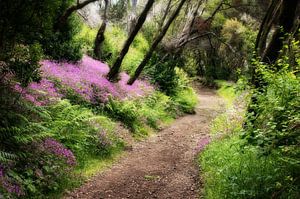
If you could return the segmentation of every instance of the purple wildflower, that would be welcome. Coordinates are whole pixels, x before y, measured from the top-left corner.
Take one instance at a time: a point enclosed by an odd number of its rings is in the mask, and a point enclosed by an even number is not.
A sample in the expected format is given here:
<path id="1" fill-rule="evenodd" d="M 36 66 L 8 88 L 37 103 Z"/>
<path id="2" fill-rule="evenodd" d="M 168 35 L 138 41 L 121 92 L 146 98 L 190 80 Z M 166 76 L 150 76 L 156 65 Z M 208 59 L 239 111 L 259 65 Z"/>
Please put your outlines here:
<path id="1" fill-rule="evenodd" d="M 74 155 L 71 150 L 65 148 L 62 144 L 55 140 L 51 138 L 47 138 L 44 142 L 44 146 L 48 152 L 49 152 L 55 155 L 62 157 L 66 159 L 68 165 L 74 166 L 76 163 L 76 159 Z"/>
<path id="2" fill-rule="evenodd" d="M 196 150 L 197 154 L 198 153 L 204 150 L 207 145 L 211 142 L 211 138 L 210 136 L 206 136 L 206 137 L 200 139 L 195 150 Z"/>
<path id="3" fill-rule="evenodd" d="M 105 131 L 101 131 L 98 135 L 99 143 L 101 148 L 107 148 L 111 146 L 112 145 L 112 141 L 108 138 L 106 133 Z"/>
<path id="4" fill-rule="evenodd" d="M 18 196 L 24 195 L 24 193 L 21 188 L 20 185 L 16 184 L 14 184 L 5 179 L 2 182 L 2 187 L 8 192 L 12 194 L 14 194 Z"/>
<path id="5" fill-rule="evenodd" d="M 20 185 L 19 185 L 15 183 L 10 182 L 10 181 L 5 175 L 5 168 L 4 166 L 0 164 L 0 186 L 1 186 L 9 193 L 14 194 L 18 196 L 24 195 L 24 193 L 21 188 Z"/>
<path id="6" fill-rule="evenodd" d="M 107 80 L 106 76 L 109 71 L 109 67 L 105 64 L 85 55 L 81 61 L 76 64 L 65 62 L 60 62 L 60 63 L 48 60 L 41 61 L 42 80 L 38 83 L 32 83 L 26 88 L 22 88 L 19 84 L 15 85 L 15 90 L 23 95 L 25 99 L 37 105 L 46 105 L 62 97 L 71 89 L 85 100 L 92 103 L 106 103 L 110 97 L 121 100 L 139 97 L 148 95 L 153 92 L 154 88 L 150 84 L 145 81 L 137 81 L 132 85 L 126 85 L 130 76 L 125 73 L 120 73 L 120 82 L 114 83 Z M 49 80 L 56 80 L 61 84 L 61 88 L 56 88 L 54 84 Z"/>

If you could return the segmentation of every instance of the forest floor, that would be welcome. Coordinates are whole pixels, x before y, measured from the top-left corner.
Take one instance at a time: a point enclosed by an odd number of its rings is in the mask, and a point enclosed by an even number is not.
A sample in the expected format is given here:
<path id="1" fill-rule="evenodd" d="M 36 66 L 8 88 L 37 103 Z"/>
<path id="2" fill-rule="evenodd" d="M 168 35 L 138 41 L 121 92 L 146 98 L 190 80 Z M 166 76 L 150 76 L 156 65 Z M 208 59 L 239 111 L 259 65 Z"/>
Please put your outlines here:
<path id="1" fill-rule="evenodd" d="M 109 198 L 116 199 L 126 198 L 141 199 L 155 198 L 162 199 L 180 199 L 184 198 L 188 199 L 201 198 L 201 181 L 198 174 L 199 169 L 195 161 L 197 142 L 202 138 L 208 135 L 210 123 L 218 114 L 224 110 L 224 103 L 214 90 L 203 88 L 198 88 L 198 94 L 199 102 L 194 115 L 187 115 L 176 120 L 171 125 L 154 135 L 143 141 L 135 143 L 130 151 L 128 151 L 110 168 L 99 174 L 94 177 L 79 188 L 68 194 L 65 198 L 86 198 L 105 199 Z"/>

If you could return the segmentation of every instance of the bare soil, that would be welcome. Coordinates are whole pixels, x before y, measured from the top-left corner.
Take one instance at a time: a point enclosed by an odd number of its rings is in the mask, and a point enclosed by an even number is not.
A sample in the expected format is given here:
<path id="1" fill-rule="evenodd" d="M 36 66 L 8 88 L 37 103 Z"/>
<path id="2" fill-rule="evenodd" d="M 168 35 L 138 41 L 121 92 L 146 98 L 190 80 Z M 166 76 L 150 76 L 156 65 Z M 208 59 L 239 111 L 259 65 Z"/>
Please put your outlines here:
<path id="1" fill-rule="evenodd" d="M 213 90 L 201 88 L 198 91 L 199 102 L 194 115 L 189 115 L 179 118 L 171 125 L 155 135 L 144 141 L 133 144 L 132 150 L 126 152 L 124 156 L 117 161 L 111 168 L 99 174 L 82 186 L 65 197 L 68 198 L 119 199 L 125 198 L 140 199 L 148 199 L 152 198 L 165 199 L 188 199 L 201 198 L 201 184 L 198 174 L 199 169 L 195 161 L 196 154 L 195 150 L 197 143 L 200 139 L 208 134 L 210 124 L 214 117 L 222 110 L 223 103 Z"/>

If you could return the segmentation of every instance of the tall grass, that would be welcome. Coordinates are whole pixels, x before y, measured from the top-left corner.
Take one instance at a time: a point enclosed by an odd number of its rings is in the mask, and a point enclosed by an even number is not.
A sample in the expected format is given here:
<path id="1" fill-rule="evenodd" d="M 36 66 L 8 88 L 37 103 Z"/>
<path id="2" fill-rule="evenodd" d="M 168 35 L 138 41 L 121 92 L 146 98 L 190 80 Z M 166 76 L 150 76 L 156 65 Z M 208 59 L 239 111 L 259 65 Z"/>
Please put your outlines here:
<path id="1" fill-rule="evenodd" d="M 200 169 L 200 174 L 203 178 L 204 184 L 204 196 L 209 199 L 236 198 L 244 199 L 253 198 L 288 198 L 295 199 L 300 196 L 298 180 L 292 177 L 297 167 L 293 167 L 282 159 L 281 155 L 275 152 L 267 156 L 262 156 L 257 147 L 246 145 L 246 141 L 239 137 L 243 129 L 245 109 L 241 109 L 240 106 L 233 106 L 240 103 L 235 101 L 226 112 L 220 115 L 212 122 L 211 129 L 211 136 L 214 140 L 207 147 L 198 157 L 198 161 Z M 230 99 L 227 103 L 232 102 L 237 100 L 236 95 L 233 91 L 234 85 L 230 86 L 226 83 L 222 83 L 221 87 L 217 92 L 226 99 Z"/>

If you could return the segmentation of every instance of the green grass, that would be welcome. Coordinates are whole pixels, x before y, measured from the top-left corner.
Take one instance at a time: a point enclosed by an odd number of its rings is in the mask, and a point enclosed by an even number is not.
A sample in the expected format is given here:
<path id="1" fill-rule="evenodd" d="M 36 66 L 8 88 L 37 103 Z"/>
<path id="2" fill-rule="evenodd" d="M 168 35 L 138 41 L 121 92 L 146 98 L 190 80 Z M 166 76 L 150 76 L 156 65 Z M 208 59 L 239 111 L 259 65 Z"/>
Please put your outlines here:
<path id="1" fill-rule="evenodd" d="M 123 152 L 124 151 L 120 148 L 115 150 L 114 150 L 110 156 L 108 157 L 101 157 L 103 158 L 95 157 L 90 157 L 86 159 L 86 163 L 84 167 L 76 169 L 75 173 L 78 174 L 84 178 L 82 179 L 88 179 L 96 174 L 97 174 L 108 168 L 117 160 L 122 156 Z"/>
<path id="2" fill-rule="evenodd" d="M 213 142 L 199 157 L 198 161 L 201 166 L 201 172 L 204 179 L 205 198 L 211 199 L 234 198 L 239 198 L 243 199 L 252 198 L 272 198 L 272 196 L 279 195 L 275 198 L 296 198 L 299 193 L 297 189 L 296 180 L 289 177 L 293 171 L 282 162 L 279 156 L 275 155 L 267 156 L 259 156 L 258 153 L 254 147 L 241 149 L 243 142 L 237 135 L 223 140 Z"/>
<path id="3" fill-rule="evenodd" d="M 231 106 L 232 105 L 234 101 L 237 96 L 236 92 L 235 91 L 235 84 L 233 83 L 221 80 L 215 80 L 216 83 L 219 88 L 217 91 L 218 95 L 220 95 L 226 102 L 227 106 Z"/>
<path id="4" fill-rule="evenodd" d="M 291 176 L 295 176 L 297 166 L 292 166 L 282 159 L 281 155 L 274 153 L 267 156 L 262 155 L 256 147 L 246 145 L 245 140 L 241 139 L 240 135 L 243 129 L 244 117 L 245 110 L 239 110 L 232 106 L 237 96 L 234 91 L 234 85 L 226 82 L 219 82 L 220 88 L 218 92 L 220 96 L 227 100 L 228 110 L 224 113 L 218 116 L 212 123 L 210 132 L 211 132 L 213 140 L 207 147 L 198 157 L 198 163 L 201 171 L 200 171 L 204 184 L 204 197 L 208 199 L 221 199 L 225 198 L 232 199 L 236 198 L 240 199 L 257 198 L 283 198 L 296 199 L 300 195 L 299 186 L 299 179 L 292 178 Z"/>

